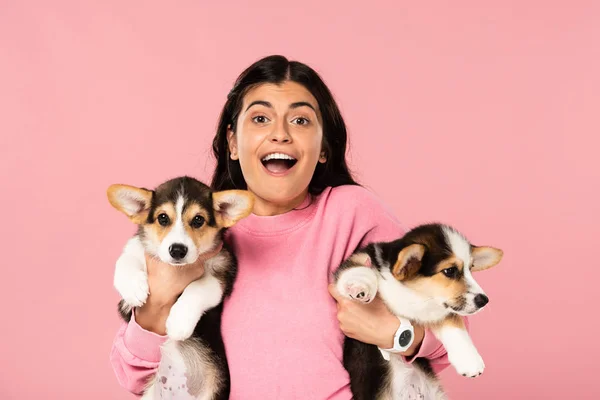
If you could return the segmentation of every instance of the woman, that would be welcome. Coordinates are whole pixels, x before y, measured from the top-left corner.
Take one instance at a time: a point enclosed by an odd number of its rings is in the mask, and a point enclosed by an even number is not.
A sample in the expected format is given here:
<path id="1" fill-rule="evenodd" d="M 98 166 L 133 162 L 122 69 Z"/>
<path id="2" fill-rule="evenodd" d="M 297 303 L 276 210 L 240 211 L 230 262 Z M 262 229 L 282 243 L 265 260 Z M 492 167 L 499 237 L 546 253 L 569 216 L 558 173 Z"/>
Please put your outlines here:
<path id="1" fill-rule="evenodd" d="M 378 299 L 367 305 L 353 303 L 339 297 L 329 282 L 331 272 L 358 247 L 371 242 L 397 239 L 405 232 L 402 226 L 380 201 L 353 180 L 345 161 L 347 135 L 344 121 L 330 92 L 316 72 L 302 63 L 289 61 L 281 56 L 271 56 L 256 62 L 239 76 L 222 111 L 213 147 L 217 163 L 212 182 L 214 190 L 248 189 L 257 197 L 253 213 L 229 230 L 226 237 L 238 257 L 239 271 L 233 294 L 225 301 L 222 330 L 231 376 L 231 399 L 352 399 L 348 375 L 342 364 L 342 348 L 344 335 L 389 349 L 399 322 Z M 171 306 L 186 286 L 202 274 L 201 263 L 182 272 L 148 258 L 150 295 L 145 305 L 136 310 L 131 323 L 121 325 L 112 349 L 111 361 L 120 384 L 133 393 L 141 392 L 148 376 L 156 372 L 160 359 L 159 347 L 165 340 L 165 321 Z M 442 344 L 428 331 L 415 324 L 415 343 L 402 355 L 407 363 L 418 357 L 427 357 L 438 372 L 449 364 Z M 169 376 L 185 377 L 185 371 L 170 371 Z"/>

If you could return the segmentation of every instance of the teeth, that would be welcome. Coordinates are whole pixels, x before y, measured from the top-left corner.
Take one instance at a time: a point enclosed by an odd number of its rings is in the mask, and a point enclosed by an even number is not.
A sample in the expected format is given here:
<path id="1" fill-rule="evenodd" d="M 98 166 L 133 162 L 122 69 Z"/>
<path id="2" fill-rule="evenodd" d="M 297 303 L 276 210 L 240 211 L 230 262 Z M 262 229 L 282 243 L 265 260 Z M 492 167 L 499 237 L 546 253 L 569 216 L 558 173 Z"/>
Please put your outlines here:
<path id="1" fill-rule="evenodd" d="M 270 154 L 269 154 L 262 159 L 262 161 L 268 161 L 274 159 L 290 160 L 294 160 L 296 159 L 288 155 L 281 153 L 272 153 Z"/>

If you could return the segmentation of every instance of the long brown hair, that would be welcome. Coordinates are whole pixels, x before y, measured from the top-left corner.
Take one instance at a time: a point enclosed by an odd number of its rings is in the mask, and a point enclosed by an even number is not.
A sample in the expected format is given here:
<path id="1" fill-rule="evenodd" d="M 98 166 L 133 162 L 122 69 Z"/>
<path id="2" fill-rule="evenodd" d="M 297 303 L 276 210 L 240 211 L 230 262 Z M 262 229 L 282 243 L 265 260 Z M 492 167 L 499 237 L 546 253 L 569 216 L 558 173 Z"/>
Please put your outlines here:
<path id="1" fill-rule="evenodd" d="M 211 185 L 214 190 L 247 189 L 238 160 L 230 160 L 227 138 L 228 128 L 236 132 L 236 122 L 240 112 L 245 94 L 252 88 L 265 83 L 280 84 L 286 81 L 292 81 L 302 85 L 317 99 L 323 122 L 323 148 L 328 160 L 324 163 L 318 163 L 309 185 L 309 194 L 318 195 L 328 186 L 333 187 L 344 185 L 358 185 L 353 178 L 346 163 L 347 131 L 344 121 L 337 105 L 330 91 L 316 71 L 304 64 L 296 61 L 290 61 L 281 55 L 272 55 L 264 58 L 256 62 L 246 69 L 238 78 L 229 94 L 220 116 L 217 132 L 213 141 L 213 153 L 217 162 Z"/>

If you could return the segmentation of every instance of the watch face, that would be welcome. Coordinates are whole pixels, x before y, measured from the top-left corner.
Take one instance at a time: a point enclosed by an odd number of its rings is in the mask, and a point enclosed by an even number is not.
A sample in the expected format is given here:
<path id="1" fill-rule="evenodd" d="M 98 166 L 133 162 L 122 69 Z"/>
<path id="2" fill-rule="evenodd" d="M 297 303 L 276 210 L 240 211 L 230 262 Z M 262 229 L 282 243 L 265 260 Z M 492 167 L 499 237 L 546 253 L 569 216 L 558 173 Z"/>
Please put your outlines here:
<path id="1" fill-rule="evenodd" d="M 399 345 L 403 348 L 407 346 L 410 342 L 412 337 L 412 334 L 410 330 L 406 330 L 400 334 L 398 339 Z"/>

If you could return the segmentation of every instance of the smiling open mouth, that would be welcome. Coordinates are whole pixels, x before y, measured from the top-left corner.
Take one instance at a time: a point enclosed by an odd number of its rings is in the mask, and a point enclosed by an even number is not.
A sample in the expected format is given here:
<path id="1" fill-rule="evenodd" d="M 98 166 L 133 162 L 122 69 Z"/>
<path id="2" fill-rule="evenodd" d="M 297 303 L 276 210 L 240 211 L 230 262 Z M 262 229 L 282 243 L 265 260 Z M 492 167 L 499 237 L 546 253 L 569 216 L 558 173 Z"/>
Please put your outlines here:
<path id="1" fill-rule="evenodd" d="M 268 171 L 275 174 L 279 174 L 287 172 L 290 169 L 297 163 L 296 159 L 288 155 L 281 153 L 273 153 L 264 157 L 261 161 L 262 163 Z"/>

